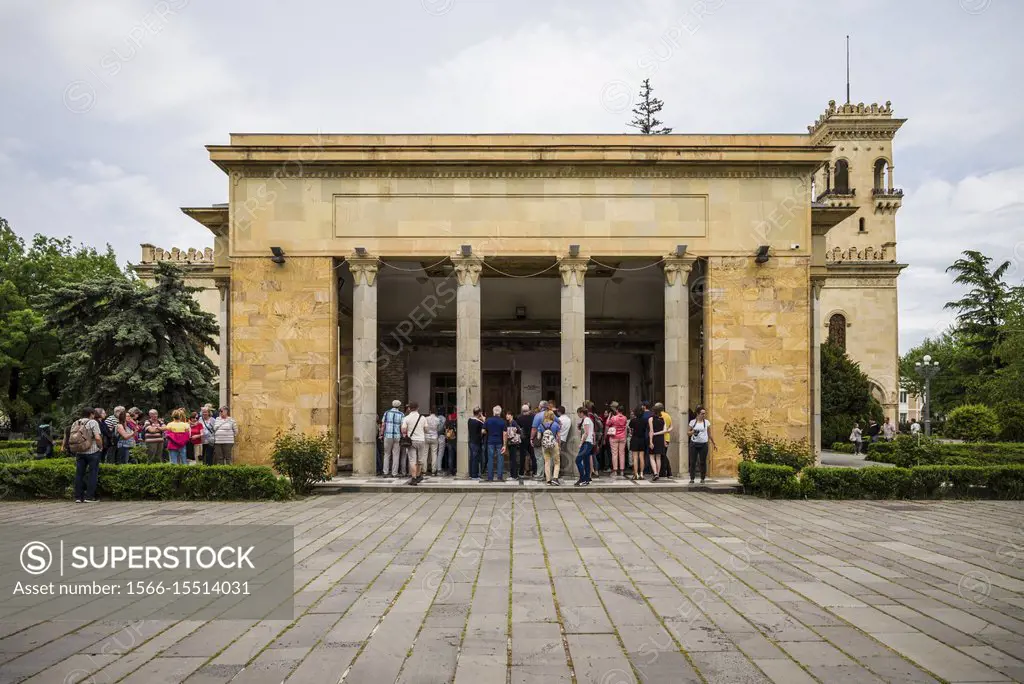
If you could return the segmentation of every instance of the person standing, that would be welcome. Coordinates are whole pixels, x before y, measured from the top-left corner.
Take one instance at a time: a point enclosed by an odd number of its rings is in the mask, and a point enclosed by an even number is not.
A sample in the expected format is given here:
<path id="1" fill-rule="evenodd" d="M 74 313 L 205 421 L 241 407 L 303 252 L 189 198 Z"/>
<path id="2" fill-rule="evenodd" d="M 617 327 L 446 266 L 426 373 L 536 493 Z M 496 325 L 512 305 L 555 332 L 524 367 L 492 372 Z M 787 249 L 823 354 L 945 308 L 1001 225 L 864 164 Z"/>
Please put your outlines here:
<path id="1" fill-rule="evenodd" d="M 118 423 L 118 414 L 125 411 L 125 407 L 121 406 L 116 406 L 111 414 L 107 415 L 104 409 L 102 416 L 101 432 L 105 430 L 105 436 L 109 441 L 108 447 L 104 452 L 103 462 L 110 463 L 116 463 L 117 447 L 118 436 L 116 428 Z"/>
<path id="2" fill-rule="evenodd" d="M 665 454 L 665 435 L 668 431 L 663 417 L 663 404 L 655 403 L 648 422 L 648 445 L 650 456 L 650 465 L 653 476 L 651 482 L 657 482 L 660 478 L 661 462 Z"/>
<path id="3" fill-rule="evenodd" d="M 231 465 L 233 448 L 238 434 L 238 425 L 234 418 L 230 416 L 229 406 L 221 406 L 219 411 L 220 415 L 214 422 L 214 462 L 218 465 Z"/>
<path id="4" fill-rule="evenodd" d="M 588 486 L 591 481 L 591 472 L 592 456 L 596 440 L 594 422 L 590 415 L 585 407 L 579 407 L 576 412 L 579 420 L 578 427 L 581 437 L 581 442 L 576 461 L 579 477 L 574 486 Z"/>
<path id="5" fill-rule="evenodd" d="M 443 407 L 437 407 L 435 414 L 437 421 L 436 457 L 437 463 L 435 466 L 435 475 L 440 475 L 445 474 L 447 465 L 447 452 L 446 448 L 447 438 L 447 421 L 445 412 Z"/>
<path id="6" fill-rule="evenodd" d="M 96 492 L 98 481 L 98 470 L 101 456 L 102 436 L 101 430 L 96 418 L 95 408 L 86 408 L 81 411 L 79 419 L 72 423 L 68 433 L 66 444 L 66 453 L 74 454 L 76 459 L 76 469 L 73 488 L 75 503 L 96 502 Z"/>
<path id="7" fill-rule="evenodd" d="M 169 456 L 171 464 L 187 465 L 187 445 L 190 439 L 190 427 L 186 420 L 185 410 L 180 408 L 172 412 L 172 421 L 166 425 L 165 434 L 167 439 Z"/>
<path id="8" fill-rule="evenodd" d="M 553 411 L 549 410 L 544 413 L 538 429 L 540 447 L 544 463 L 544 475 L 546 483 L 553 486 L 561 486 L 559 477 L 560 467 L 560 449 L 558 436 L 559 428 L 559 423 Z"/>
<path id="9" fill-rule="evenodd" d="M 117 438 L 115 462 L 119 465 L 123 465 L 128 463 L 131 449 L 136 443 L 136 431 L 130 426 L 127 414 L 122 407 L 118 407 L 115 411 L 115 417 L 119 421 L 115 429 Z"/>
<path id="10" fill-rule="evenodd" d="M 627 421 L 620 407 L 616 404 L 606 423 L 606 432 L 611 454 L 611 471 L 613 476 L 624 477 L 627 425 Z"/>
<path id="11" fill-rule="evenodd" d="M 165 427 L 164 423 L 160 418 L 157 409 L 150 409 L 148 413 L 148 418 L 143 425 L 142 432 L 145 445 L 147 449 L 149 463 L 158 463 L 163 461 L 163 455 L 165 439 L 164 435 Z"/>
<path id="12" fill-rule="evenodd" d="M 438 418 L 430 409 L 424 419 L 424 434 L 425 442 L 424 447 L 425 453 L 423 458 L 425 474 L 437 476 L 439 470 L 438 455 Z"/>
<path id="13" fill-rule="evenodd" d="M 486 435 L 486 444 L 487 482 L 493 482 L 495 478 L 495 465 L 497 465 L 497 475 L 498 481 L 504 481 L 504 439 L 506 424 L 502 417 L 502 410 L 500 406 L 494 406 L 492 410 L 492 416 L 488 417 L 484 425 L 484 431 Z"/>
<path id="14" fill-rule="evenodd" d="M 540 401 L 538 405 L 538 409 L 534 415 L 531 423 L 530 440 L 534 454 L 534 471 L 536 479 L 545 479 L 544 468 L 543 451 L 541 443 L 542 431 L 540 427 L 544 419 L 546 413 L 549 409 L 549 404 L 545 401 Z"/>
<path id="15" fill-rule="evenodd" d="M 37 438 L 35 459 L 44 459 L 53 458 L 55 444 L 52 432 L 52 428 L 49 417 L 44 417 L 37 429 Z"/>
<path id="16" fill-rule="evenodd" d="M 887 415 L 884 419 L 882 427 L 882 436 L 885 441 L 893 441 L 897 432 L 895 425 L 891 422 L 889 417 Z"/>
<path id="17" fill-rule="evenodd" d="M 401 425 L 402 440 L 408 459 L 408 473 L 411 479 L 408 484 L 412 486 L 418 485 L 423 479 L 422 470 L 425 464 L 426 452 L 426 443 L 425 426 L 423 416 L 418 412 L 418 402 L 409 402 L 409 412 L 403 419 Z"/>
<path id="18" fill-rule="evenodd" d="M 534 453 L 533 444 L 531 438 L 533 419 L 529 404 L 522 404 L 520 415 L 515 418 L 516 422 L 520 429 L 522 436 L 522 441 L 520 449 L 523 459 L 523 463 L 519 473 L 521 477 L 530 477 L 540 472 L 534 465 Z"/>
<path id="19" fill-rule="evenodd" d="M 710 431 L 711 424 L 707 419 L 706 409 L 698 405 L 695 418 L 688 423 L 689 448 L 689 462 L 688 467 L 690 479 L 689 484 L 695 484 L 695 474 L 700 473 L 700 483 L 704 485 L 707 472 L 707 462 L 709 443 L 714 447 L 714 441 Z"/>
<path id="20" fill-rule="evenodd" d="M 447 462 L 446 469 L 446 473 L 450 476 L 455 476 L 457 469 L 457 439 L 458 435 L 457 426 L 457 415 L 454 411 L 447 416 L 445 427 L 445 446 Z"/>
<path id="21" fill-rule="evenodd" d="M 523 482 L 523 470 L 525 466 L 525 451 L 523 447 L 522 430 L 511 410 L 506 413 L 506 426 L 504 434 L 504 450 L 508 457 L 510 474 L 512 478 L 517 480 L 521 486 Z"/>
<path id="22" fill-rule="evenodd" d="M 194 412 L 189 416 L 190 437 L 186 449 L 187 449 L 186 456 L 190 461 L 194 460 L 197 465 L 201 463 L 203 427 L 200 421 L 198 412 Z"/>
<path id="23" fill-rule="evenodd" d="M 862 444 L 863 434 L 859 422 L 856 422 L 852 431 L 851 432 L 849 439 L 854 445 L 855 449 L 854 454 L 858 455 L 862 453 Z"/>
<path id="24" fill-rule="evenodd" d="M 911 420 L 910 424 L 910 428 L 911 436 L 919 436 L 921 432 L 921 426 L 916 418 Z"/>
<path id="25" fill-rule="evenodd" d="M 397 477 L 399 473 L 401 446 L 401 426 L 404 416 L 401 406 L 401 401 L 396 399 L 392 403 L 392 407 L 382 415 L 380 436 L 383 440 L 383 476 Z"/>
<path id="26" fill-rule="evenodd" d="M 212 406 L 206 405 L 201 409 L 200 416 L 200 423 L 202 427 L 202 462 L 208 466 L 213 465 L 214 461 L 215 425 L 215 420 L 213 413 Z"/>
<path id="27" fill-rule="evenodd" d="M 871 419 L 868 428 L 869 443 L 878 442 L 881 430 L 881 429 L 878 423 L 873 419 Z"/>
<path id="28" fill-rule="evenodd" d="M 647 423 L 643 420 L 644 411 L 642 406 L 636 406 L 633 411 L 633 416 L 629 422 L 630 435 L 629 448 L 632 457 L 633 469 L 632 481 L 639 481 L 643 476 L 647 445 Z"/>
<path id="29" fill-rule="evenodd" d="M 484 444 L 483 443 L 483 434 L 484 422 L 482 414 L 482 409 L 479 407 L 474 407 L 472 411 L 472 415 L 467 421 L 467 425 L 469 452 L 469 466 L 471 479 L 480 479 L 481 471 L 481 461 Z"/>
<path id="30" fill-rule="evenodd" d="M 670 460 L 667 455 L 669 451 L 672 427 L 672 420 L 670 415 L 667 411 L 662 411 L 662 417 L 665 423 L 666 432 L 664 436 L 665 446 L 665 456 L 662 460 L 662 471 L 660 475 L 667 478 L 672 478 L 672 473 Z"/>
<path id="31" fill-rule="evenodd" d="M 558 406 L 555 412 L 558 423 L 558 429 L 557 436 L 559 443 L 559 457 L 560 465 L 563 469 L 568 467 L 568 461 L 571 457 L 568 448 L 568 441 L 571 424 L 571 419 L 568 415 L 564 406 Z M 566 463 L 561 463 L 562 459 L 566 459 Z"/>

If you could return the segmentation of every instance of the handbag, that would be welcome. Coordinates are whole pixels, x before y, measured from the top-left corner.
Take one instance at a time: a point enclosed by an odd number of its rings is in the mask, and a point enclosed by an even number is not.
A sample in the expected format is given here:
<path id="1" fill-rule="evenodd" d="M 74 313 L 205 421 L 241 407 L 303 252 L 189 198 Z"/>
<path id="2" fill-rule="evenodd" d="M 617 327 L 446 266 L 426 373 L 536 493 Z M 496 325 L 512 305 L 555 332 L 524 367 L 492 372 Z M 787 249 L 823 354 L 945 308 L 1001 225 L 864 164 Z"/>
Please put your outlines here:
<path id="1" fill-rule="evenodd" d="M 413 427 L 410 431 L 410 435 L 401 437 L 399 442 L 401 447 L 408 447 L 412 445 L 412 441 L 411 434 L 414 433 L 418 424 L 422 418 L 422 414 L 418 416 L 418 418 Z"/>

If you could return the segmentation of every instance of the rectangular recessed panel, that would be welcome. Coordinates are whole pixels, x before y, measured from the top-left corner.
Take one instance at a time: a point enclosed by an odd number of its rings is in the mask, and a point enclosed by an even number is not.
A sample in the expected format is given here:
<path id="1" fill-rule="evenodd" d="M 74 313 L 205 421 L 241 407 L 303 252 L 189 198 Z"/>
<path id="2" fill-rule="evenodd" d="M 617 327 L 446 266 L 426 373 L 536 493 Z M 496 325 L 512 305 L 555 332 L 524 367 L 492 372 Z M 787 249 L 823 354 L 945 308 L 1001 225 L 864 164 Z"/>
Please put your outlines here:
<path id="1" fill-rule="evenodd" d="M 707 233 L 707 197 L 703 195 L 677 194 L 604 194 L 554 193 L 532 194 L 351 194 L 334 194 L 334 235 L 340 238 L 470 238 L 489 237 L 535 239 L 557 237 L 562 241 L 568 238 L 664 238 L 705 237 Z"/>

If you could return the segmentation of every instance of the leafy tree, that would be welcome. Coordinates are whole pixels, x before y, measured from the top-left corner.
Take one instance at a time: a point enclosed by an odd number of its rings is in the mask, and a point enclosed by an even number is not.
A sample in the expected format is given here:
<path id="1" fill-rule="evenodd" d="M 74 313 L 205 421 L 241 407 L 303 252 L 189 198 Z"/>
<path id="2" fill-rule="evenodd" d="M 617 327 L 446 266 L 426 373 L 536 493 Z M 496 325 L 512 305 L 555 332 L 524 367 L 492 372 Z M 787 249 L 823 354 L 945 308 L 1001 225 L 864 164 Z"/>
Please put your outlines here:
<path id="1" fill-rule="evenodd" d="M 1003 280 L 1011 262 L 1006 261 L 989 271 L 990 258 L 975 250 L 966 250 L 945 272 L 957 274 L 953 282 L 971 288 L 961 299 L 946 303 L 945 308 L 957 311 L 957 332 L 963 337 L 965 344 L 979 352 L 979 373 L 986 374 L 992 373 L 999 364 L 994 352 L 1004 337 L 1004 325 L 1009 314 L 1014 292 Z"/>
<path id="2" fill-rule="evenodd" d="M 994 441 L 1000 433 L 998 418 L 995 411 L 982 404 L 964 404 L 950 411 L 944 426 L 944 436 L 956 439 L 960 439 L 970 442 L 987 442 Z"/>
<path id="3" fill-rule="evenodd" d="M 851 360 L 839 346 L 831 342 L 825 342 L 821 347 L 822 445 L 830 445 L 835 442 L 846 442 L 854 423 L 861 422 L 862 428 L 868 419 L 882 420 L 883 412 L 881 405 L 871 394 L 870 382 L 857 363 Z"/>
<path id="4" fill-rule="evenodd" d="M 640 92 L 640 99 L 633 110 L 634 116 L 633 120 L 628 123 L 629 126 L 638 129 L 641 134 L 650 135 L 670 134 L 673 128 L 663 126 L 663 122 L 655 117 L 660 112 L 664 105 L 663 101 L 652 96 L 653 88 L 650 83 L 650 79 L 644 79 Z"/>
<path id="5" fill-rule="evenodd" d="M 48 373 L 44 370 L 60 352 L 63 338 L 59 331 L 46 326 L 38 297 L 56 288 L 93 277 L 104 276 L 127 280 L 127 276 L 118 268 L 114 253 L 108 245 L 105 253 L 83 246 L 74 246 L 69 238 L 53 238 L 36 234 L 29 245 L 16 235 L 6 219 L 0 218 L 0 407 L 12 420 L 11 430 L 22 432 L 32 416 L 51 411 L 60 392 L 62 379 L 54 373 Z"/>
<path id="6" fill-rule="evenodd" d="M 192 295 L 199 289 L 186 286 L 180 269 L 167 262 L 156 266 L 154 287 L 112 277 L 94 278 L 71 287 L 62 287 L 44 298 L 48 324 L 62 332 L 67 344 L 55 362 L 45 370 L 61 375 L 65 380 L 62 397 L 100 407 L 118 403 L 166 410 L 178 407 L 194 407 L 211 400 L 213 383 L 217 370 L 203 351 L 208 347 L 217 348 L 218 326 L 214 315 L 203 311 Z"/>

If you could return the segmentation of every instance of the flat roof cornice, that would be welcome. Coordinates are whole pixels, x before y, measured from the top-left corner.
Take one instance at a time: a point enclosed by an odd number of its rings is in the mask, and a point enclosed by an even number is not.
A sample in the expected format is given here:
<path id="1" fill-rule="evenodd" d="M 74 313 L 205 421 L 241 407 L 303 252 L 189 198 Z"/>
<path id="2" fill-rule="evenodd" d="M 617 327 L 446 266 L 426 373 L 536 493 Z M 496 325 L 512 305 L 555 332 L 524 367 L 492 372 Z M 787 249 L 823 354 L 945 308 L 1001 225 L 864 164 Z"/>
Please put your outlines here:
<path id="1" fill-rule="evenodd" d="M 522 164 L 639 164 L 794 165 L 816 167 L 830 158 L 831 146 L 811 144 L 811 137 L 805 134 L 727 135 L 462 135 L 409 135 L 231 134 L 231 145 L 207 145 L 212 161 L 226 171 L 243 166 L 266 165 L 294 166 L 313 165 L 472 164 L 487 165 Z"/>

